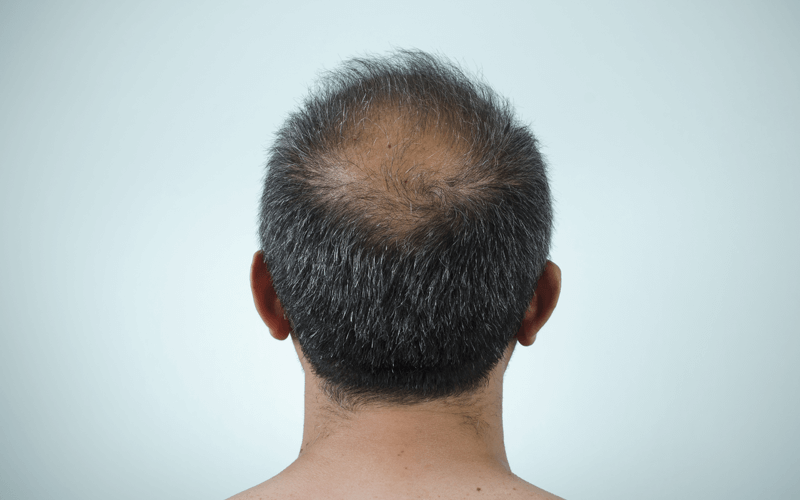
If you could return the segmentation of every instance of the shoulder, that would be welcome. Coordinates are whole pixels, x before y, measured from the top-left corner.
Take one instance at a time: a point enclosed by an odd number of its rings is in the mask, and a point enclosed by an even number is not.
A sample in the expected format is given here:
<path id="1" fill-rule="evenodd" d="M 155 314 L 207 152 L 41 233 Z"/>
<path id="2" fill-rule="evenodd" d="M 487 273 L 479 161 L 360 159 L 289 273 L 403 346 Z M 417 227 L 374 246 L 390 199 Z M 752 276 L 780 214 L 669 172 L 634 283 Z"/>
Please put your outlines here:
<path id="1" fill-rule="evenodd" d="M 297 491 L 293 491 L 291 485 L 287 485 L 281 479 L 280 474 L 253 487 L 239 493 L 229 498 L 228 500 L 265 500 L 295 498 L 303 498 L 302 496 L 298 496 Z"/>
<path id="2" fill-rule="evenodd" d="M 515 480 L 509 484 L 513 494 L 508 495 L 511 498 L 519 498 L 543 500 L 564 500 L 563 498 L 553 494 L 525 481 L 517 476 L 514 476 Z"/>
<path id="3" fill-rule="evenodd" d="M 467 486 L 466 482 L 462 482 L 457 486 L 450 484 L 415 484 L 413 488 L 408 485 L 398 485 L 387 490 L 375 490 L 362 481 L 347 481 L 343 484 L 321 484 L 313 477 L 309 477 L 304 481 L 295 481 L 279 474 L 271 479 L 231 497 L 230 500 L 314 499 L 321 498 L 356 500 L 362 498 L 380 498 L 388 500 L 415 498 L 434 498 L 444 500 L 448 498 L 460 499 L 471 497 L 486 499 L 565 500 L 536 486 L 512 474 L 502 479 L 494 478 L 479 482 L 480 486 Z"/>

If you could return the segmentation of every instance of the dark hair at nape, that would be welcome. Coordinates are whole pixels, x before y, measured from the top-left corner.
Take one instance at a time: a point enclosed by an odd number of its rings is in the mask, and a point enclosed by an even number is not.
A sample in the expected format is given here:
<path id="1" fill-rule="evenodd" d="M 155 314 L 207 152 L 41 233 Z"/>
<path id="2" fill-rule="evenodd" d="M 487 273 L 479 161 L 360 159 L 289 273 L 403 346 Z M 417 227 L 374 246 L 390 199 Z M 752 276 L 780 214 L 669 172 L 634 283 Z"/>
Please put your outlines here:
<path id="1" fill-rule="evenodd" d="M 323 77 L 304 102 L 283 124 L 270 151 L 260 213 L 260 243 L 273 283 L 302 351 L 330 397 L 341 404 L 380 403 L 407 404 L 471 394 L 484 383 L 518 329 L 548 258 L 552 221 L 551 199 L 544 163 L 531 130 L 516 119 L 508 102 L 444 58 L 419 51 L 402 50 L 385 57 L 353 58 Z"/>

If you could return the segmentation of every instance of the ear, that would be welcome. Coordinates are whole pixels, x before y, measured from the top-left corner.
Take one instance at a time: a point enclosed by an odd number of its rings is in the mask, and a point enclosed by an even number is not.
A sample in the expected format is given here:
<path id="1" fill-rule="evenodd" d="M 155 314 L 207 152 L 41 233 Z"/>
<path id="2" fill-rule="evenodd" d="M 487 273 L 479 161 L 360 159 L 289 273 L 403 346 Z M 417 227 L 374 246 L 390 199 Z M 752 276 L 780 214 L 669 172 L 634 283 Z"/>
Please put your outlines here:
<path id="1" fill-rule="evenodd" d="M 272 279 L 261 251 L 257 251 L 253 257 L 250 274 L 250 282 L 255 306 L 260 316 L 269 329 L 272 336 L 278 340 L 285 340 L 291 333 L 291 326 L 285 314 L 272 284 Z"/>
<path id="2" fill-rule="evenodd" d="M 538 281 L 534 296 L 524 317 L 516 338 L 519 343 L 524 346 L 531 346 L 536 338 L 536 334 L 548 320 L 557 304 L 561 288 L 561 272 L 559 266 L 548 260 L 544 270 Z"/>

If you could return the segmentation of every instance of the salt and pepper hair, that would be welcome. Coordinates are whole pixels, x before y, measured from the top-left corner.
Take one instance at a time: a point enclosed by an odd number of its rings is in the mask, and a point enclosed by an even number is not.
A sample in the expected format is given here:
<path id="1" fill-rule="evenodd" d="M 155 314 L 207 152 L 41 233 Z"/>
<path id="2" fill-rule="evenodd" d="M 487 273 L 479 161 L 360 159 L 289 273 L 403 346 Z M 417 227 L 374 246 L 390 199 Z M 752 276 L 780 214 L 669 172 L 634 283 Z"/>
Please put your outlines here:
<path id="1" fill-rule="evenodd" d="M 551 199 L 544 163 L 531 130 L 516 119 L 510 105 L 484 84 L 445 59 L 419 51 L 398 51 L 388 56 L 351 59 L 323 77 L 303 103 L 283 124 L 269 153 L 260 216 L 260 243 L 273 284 L 304 355 L 330 397 L 341 404 L 376 403 L 408 404 L 469 394 L 484 384 L 518 330 L 548 257 L 552 223 Z"/>

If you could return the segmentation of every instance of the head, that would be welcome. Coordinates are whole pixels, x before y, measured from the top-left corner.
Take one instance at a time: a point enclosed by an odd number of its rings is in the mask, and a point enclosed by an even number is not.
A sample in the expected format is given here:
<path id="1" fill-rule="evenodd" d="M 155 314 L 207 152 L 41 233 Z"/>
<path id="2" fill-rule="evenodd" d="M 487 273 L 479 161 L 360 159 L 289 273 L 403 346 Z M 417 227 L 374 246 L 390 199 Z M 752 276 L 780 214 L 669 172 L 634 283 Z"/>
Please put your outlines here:
<path id="1" fill-rule="evenodd" d="M 298 111 L 291 114 L 279 131 L 270 151 L 260 213 L 260 252 L 253 267 L 254 292 L 260 313 L 278 338 L 291 334 L 326 393 L 336 400 L 409 404 L 469 394 L 481 387 L 515 341 L 529 344 L 554 307 L 558 292 L 548 258 L 552 221 L 551 199 L 544 164 L 532 132 L 517 120 L 507 102 L 449 62 L 419 51 L 402 51 L 383 58 L 352 59 L 322 79 Z"/>

